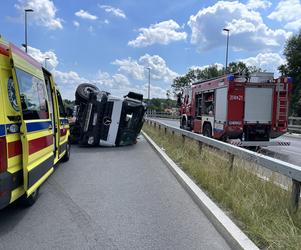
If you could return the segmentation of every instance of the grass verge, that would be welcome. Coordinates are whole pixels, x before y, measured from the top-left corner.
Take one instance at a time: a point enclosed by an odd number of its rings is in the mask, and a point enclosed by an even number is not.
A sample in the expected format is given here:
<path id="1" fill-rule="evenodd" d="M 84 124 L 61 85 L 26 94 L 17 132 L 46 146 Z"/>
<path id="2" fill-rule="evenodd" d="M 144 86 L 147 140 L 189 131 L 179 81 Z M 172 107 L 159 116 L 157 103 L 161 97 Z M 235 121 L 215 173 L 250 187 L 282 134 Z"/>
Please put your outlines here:
<path id="1" fill-rule="evenodd" d="M 289 207 L 290 201 L 290 194 L 286 191 L 273 184 L 272 178 L 268 181 L 264 181 L 256 176 L 252 171 L 252 164 L 239 159 L 235 159 L 235 164 L 231 168 L 229 156 L 220 151 L 205 146 L 199 147 L 198 143 L 187 138 L 183 139 L 180 135 L 165 133 L 163 129 L 160 130 L 145 123 L 143 129 L 188 175 L 214 200 L 234 219 L 236 223 L 255 243 L 260 249 L 301 249 L 301 213 L 299 208 L 298 213 L 293 213 Z M 257 172 L 259 169 L 254 166 Z"/>

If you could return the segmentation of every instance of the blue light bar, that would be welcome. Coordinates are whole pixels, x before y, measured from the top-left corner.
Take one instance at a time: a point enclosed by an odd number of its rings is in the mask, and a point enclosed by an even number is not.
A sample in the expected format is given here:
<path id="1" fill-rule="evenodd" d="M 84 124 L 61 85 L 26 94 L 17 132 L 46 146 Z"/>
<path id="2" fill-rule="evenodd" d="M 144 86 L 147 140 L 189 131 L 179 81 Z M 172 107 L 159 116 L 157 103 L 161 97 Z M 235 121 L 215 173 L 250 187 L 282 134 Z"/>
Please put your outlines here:
<path id="1" fill-rule="evenodd" d="M 288 83 L 292 83 L 293 82 L 293 78 L 291 77 L 287 77 L 287 81 Z"/>
<path id="2" fill-rule="evenodd" d="M 232 75 L 228 75 L 227 78 L 228 81 L 234 81 L 235 78 L 234 75 L 230 74 Z"/>

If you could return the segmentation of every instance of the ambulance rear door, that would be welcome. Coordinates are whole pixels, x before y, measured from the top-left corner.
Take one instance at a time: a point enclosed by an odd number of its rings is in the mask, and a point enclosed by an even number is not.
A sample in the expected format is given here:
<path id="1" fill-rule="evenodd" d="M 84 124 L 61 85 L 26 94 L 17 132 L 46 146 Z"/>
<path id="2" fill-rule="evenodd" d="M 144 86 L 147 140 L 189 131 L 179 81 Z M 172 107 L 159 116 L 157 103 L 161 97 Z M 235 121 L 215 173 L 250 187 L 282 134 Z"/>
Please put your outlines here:
<path id="1" fill-rule="evenodd" d="M 10 53 L 13 69 L 12 71 L 16 89 L 19 108 L 22 110 L 21 115 L 21 119 L 22 121 L 20 130 L 22 146 L 22 152 L 24 184 L 24 188 L 28 196 L 32 194 L 47 178 L 53 171 L 55 140 L 54 134 L 52 116 L 53 111 L 48 98 L 51 94 L 48 95 L 44 77 L 41 65 L 21 50 L 12 44 L 10 44 Z"/>

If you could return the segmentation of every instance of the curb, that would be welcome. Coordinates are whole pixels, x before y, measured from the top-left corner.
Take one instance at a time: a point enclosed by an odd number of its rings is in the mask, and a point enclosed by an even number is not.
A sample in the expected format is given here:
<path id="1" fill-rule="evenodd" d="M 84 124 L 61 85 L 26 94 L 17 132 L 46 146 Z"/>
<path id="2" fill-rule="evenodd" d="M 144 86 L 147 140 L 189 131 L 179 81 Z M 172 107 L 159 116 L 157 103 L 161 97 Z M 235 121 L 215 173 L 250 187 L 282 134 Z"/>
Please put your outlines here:
<path id="1" fill-rule="evenodd" d="M 143 137 L 144 136 L 148 142 L 164 162 L 180 183 L 185 189 L 204 213 L 217 230 L 224 238 L 230 246 L 231 248 L 235 249 L 260 250 L 234 223 L 204 192 L 183 172 L 163 150 L 142 130 Z"/>

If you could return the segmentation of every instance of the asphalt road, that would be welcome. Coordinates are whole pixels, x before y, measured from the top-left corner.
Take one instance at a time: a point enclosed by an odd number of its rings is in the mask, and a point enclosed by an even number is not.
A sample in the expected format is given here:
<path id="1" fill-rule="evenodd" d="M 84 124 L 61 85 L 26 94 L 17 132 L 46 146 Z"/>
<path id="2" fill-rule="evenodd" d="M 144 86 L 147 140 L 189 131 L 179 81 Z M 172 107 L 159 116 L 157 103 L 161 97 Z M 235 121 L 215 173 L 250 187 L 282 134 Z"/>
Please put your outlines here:
<path id="1" fill-rule="evenodd" d="M 264 149 L 260 152 L 262 153 L 281 160 L 300 166 L 301 166 L 301 135 L 292 135 L 288 134 L 280 137 L 274 140 L 283 141 L 287 141 L 291 142 L 290 146 L 271 146 L 263 148 Z M 155 118 L 162 122 L 168 125 L 179 127 L 179 120 L 163 119 Z"/>
<path id="2" fill-rule="evenodd" d="M 58 165 L 54 173 L 41 188 L 39 200 L 33 207 L 25 209 L 14 204 L 0 211 L 0 249 L 40 249 L 174 249 L 230 249 L 227 244 L 200 210 L 148 144 L 141 136 L 137 145 L 120 148 L 83 148 L 73 147 L 70 162 Z"/>

